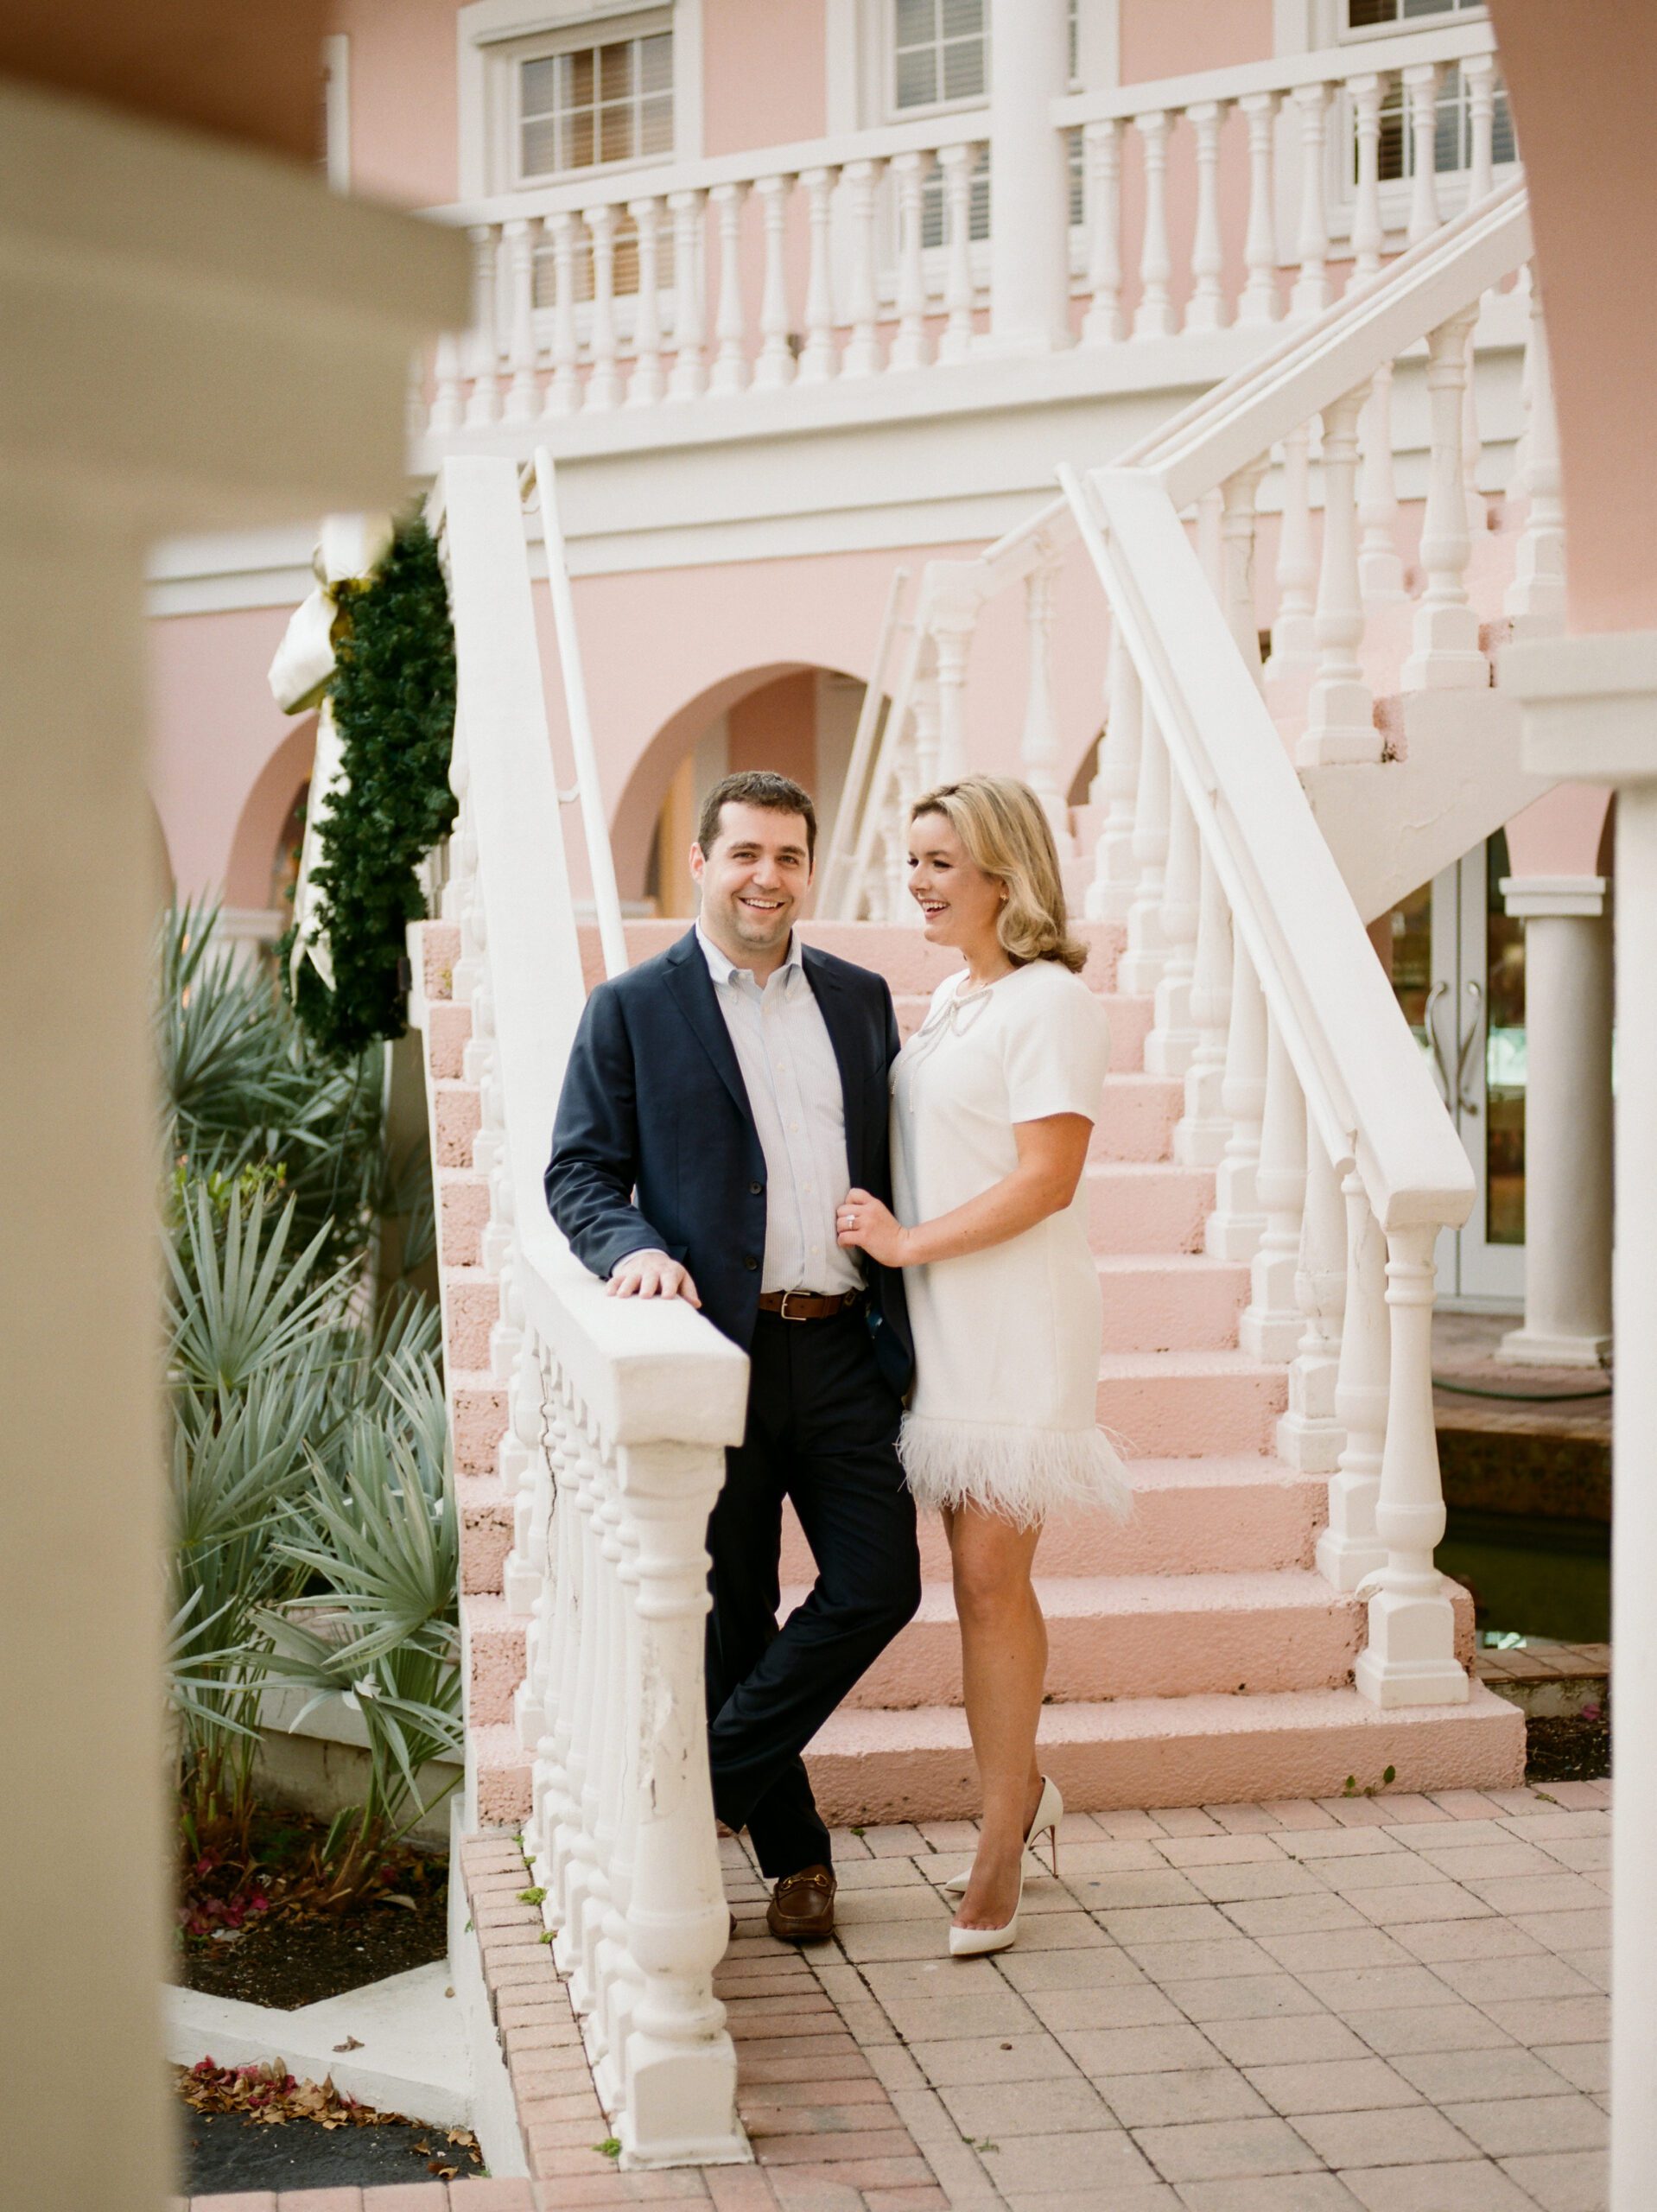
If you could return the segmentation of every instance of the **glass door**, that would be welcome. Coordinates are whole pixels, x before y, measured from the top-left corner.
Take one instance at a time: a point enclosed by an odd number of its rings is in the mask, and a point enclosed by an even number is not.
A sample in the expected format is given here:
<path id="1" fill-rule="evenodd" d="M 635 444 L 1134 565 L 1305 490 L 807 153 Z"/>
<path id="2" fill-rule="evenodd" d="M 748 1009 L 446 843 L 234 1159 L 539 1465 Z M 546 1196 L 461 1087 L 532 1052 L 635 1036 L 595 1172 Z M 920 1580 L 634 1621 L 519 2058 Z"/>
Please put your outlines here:
<path id="1" fill-rule="evenodd" d="M 1502 1310 L 1522 1304 L 1524 1290 L 1524 1110 L 1526 1059 L 1523 924 L 1508 918 L 1498 885 L 1509 870 L 1505 834 L 1500 832 L 1394 909 L 1391 922 L 1394 987 L 1469 1154 L 1477 1183 L 1474 1208 L 1463 1230 L 1441 1236 L 1437 1255 L 1439 1297 L 1463 1306 Z"/>

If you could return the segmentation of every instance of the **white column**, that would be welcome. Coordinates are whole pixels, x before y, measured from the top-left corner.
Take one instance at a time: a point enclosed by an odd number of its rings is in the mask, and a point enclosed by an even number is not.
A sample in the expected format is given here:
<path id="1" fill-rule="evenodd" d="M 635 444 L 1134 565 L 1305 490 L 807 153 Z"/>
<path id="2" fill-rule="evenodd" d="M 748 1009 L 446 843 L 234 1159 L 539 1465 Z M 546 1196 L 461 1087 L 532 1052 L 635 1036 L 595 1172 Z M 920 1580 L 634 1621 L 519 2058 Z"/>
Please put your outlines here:
<path id="1" fill-rule="evenodd" d="M 1133 322 L 1133 335 L 1135 339 L 1172 335 L 1177 328 L 1169 292 L 1171 268 L 1166 218 L 1166 169 L 1171 117 L 1165 111 L 1152 111 L 1137 115 L 1133 120 L 1141 137 L 1145 194 L 1140 271 L 1140 296 Z"/>
<path id="2" fill-rule="evenodd" d="M 1228 319 L 1222 285 L 1222 256 L 1217 176 L 1221 125 L 1228 103 L 1210 100 L 1194 105 L 1186 111 L 1196 137 L 1197 204 L 1191 257 L 1192 289 L 1186 309 L 1184 328 L 1189 332 L 1208 332 L 1223 327 Z"/>
<path id="3" fill-rule="evenodd" d="M 1091 301 L 1082 328 L 1083 344 L 1109 344 L 1122 338 L 1121 232 L 1121 118 L 1113 118 L 1089 123 L 1083 131 L 1089 242 L 1089 287 Z"/>
<path id="4" fill-rule="evenodd" d="M 1382 81 L 1373 73 L 1352 79 L 1348 87 L 1353 107 L 1356 167 L 1351 238 L 1354 257 L 1348 289 L 1362 283 L 1379 270 L 1384 236 L 1379 189 L 1379 143 Z"/>
<path id="5" fill-rule="evenodd" d="M 1246 325 L 1277 320 L 1282 311 L 1277 271 L 1273 130 L 1279 95 L 1268 92 L 1245 95 L 1238 104 L 1248 122 L 1250 182 L 1244 255 L 1247 276 L 1239 303 L 1238 321 Z"/>
<path id="6" fill-rule="evenodd" d="M 990 248 L 990 346 L 997 351 L 1044 352 L 1070 344 L 1069 314 L 1069 167 L 1065 138 L 1051 122 L 1051 104 L 1066 92 L 1068 79 L 1068 0 L 1019 0 L 1019 5 L 990 10 L 989 127 L 993 188 Z"/>
<path id="7" fill-rule="evenodd" d="M 790 316 L 786 287 L 786 228 L 788 200 L 793 186 L 792 177 L 778 175 L 758 179 L 753 190 L 760 204 L 764 248 L 764 270 L 759 323 L 761 344 L 753 377 L 756 388 L 781 388 L 794 380 L 795 363 L 789 342 Z"/>
<path id="8" fill-rule="evenodd" d="M 1525 1107 L 1526 1308 L 1524 1326 L 1502 1338 L 1497 1357 L 1515 1363 L 1597 1367 L 1609 1357 L 1611 1342 L 1612 960 L 1604 878 L 1529 878 L 1505 879 L 1501 886 L 1508 916 L 1524 920 L 1527 1070 Z"/>
<path id="9" fill-rule="evenodd" d="M 469 231 L 473 251 L 473 324 L 468 340 L 471 391 L 465 408 L 465 422 L 467 427 L 486 426 L 499 419 L 500 402 L 498 368 L 499 353 L 498 268 L 498 237 L 497 226 L 480 224 Z"/>
<path id="10" fill-rule="evenodd" d="M 1200 844 L 1197 824 L 1183 785 L 1169 759 L 1167 853 L 1158 919 L 1165 953 L 1156 988 L 1152 1025 L 1146 1039 L 1144 1065 L 1147 1073 L 1165 1077 L 1183 1076 L 1190 1066 L 1199 1040 L 1190 1007 L 1201 891 Z"/>
<path id="11" fill-rule="evenodd" d="M 1263 455 L 1228 477 L 1221 490 L 1220 539 L 1221 594 L 1229 629 L 1247 668 L 1258 687 L 1262 677 L 1254 564 L 1257 493 L 1268 462 Z"/>

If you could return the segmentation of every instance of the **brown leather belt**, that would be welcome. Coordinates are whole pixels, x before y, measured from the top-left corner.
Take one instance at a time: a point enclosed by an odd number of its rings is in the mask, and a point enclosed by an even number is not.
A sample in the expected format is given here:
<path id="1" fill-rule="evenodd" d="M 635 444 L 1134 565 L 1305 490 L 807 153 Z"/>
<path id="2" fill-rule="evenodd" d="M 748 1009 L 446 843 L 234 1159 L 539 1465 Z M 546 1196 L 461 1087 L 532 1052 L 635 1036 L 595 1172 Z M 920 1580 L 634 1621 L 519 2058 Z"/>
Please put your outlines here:
<path id="1" fill-rule="evenodd" d="M 862 1299 L 864 1292 L 860 1289 L 831 1294 L 820 1294 L 797 1290 L 761 1294 L 759 1300 L 759 1311 L 797 1322 L 833 1318 L 847 1313 Z"/>

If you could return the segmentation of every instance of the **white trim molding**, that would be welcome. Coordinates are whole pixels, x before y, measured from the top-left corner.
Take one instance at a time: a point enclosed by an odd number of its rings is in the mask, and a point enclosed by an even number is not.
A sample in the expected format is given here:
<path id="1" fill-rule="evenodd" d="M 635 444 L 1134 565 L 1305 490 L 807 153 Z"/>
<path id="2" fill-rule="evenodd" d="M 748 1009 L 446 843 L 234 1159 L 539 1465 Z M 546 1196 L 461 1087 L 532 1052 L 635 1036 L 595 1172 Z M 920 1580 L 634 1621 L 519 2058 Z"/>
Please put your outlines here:
<path id="1" fill-rule="evenodd" d="M 1574 917 L 1597 918 L 1604 913 L 1608 879 L 1597 876 L 1538 876 L 1502 878 L 1499 884 L 1508 916 L 1512 918 Z"/>

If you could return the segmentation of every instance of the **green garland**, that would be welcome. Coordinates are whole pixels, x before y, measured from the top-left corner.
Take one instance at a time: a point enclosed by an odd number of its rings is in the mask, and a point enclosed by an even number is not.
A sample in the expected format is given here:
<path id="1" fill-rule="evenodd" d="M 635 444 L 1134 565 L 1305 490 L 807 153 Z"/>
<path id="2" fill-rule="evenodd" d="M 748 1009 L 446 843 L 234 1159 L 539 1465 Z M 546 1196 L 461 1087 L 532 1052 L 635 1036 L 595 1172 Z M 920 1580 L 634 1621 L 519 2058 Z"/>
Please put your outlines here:
<path id="1" fill-rule="evenodd" d="M 321 926 L 328 939 L 335 979 L 331 991 L 308 960 L 289 982 L 292 929 L 280 947 L 281 971 L 300 1018 L 323 1052 L 341 1061 L 404 1033 L 405 925 L 426 912 L 416 873 L 422 860 L 453 824 L 457 804 L 448 783 L 456 699 L 455 661 L 447 591 L 435 543 L 422 520 L 399 523 L 390 550 L 371 580 L 339 588 L 340 626 L 330 689 L 346 781 L 318 826 L 319 860 L 312 873 Z"/>

